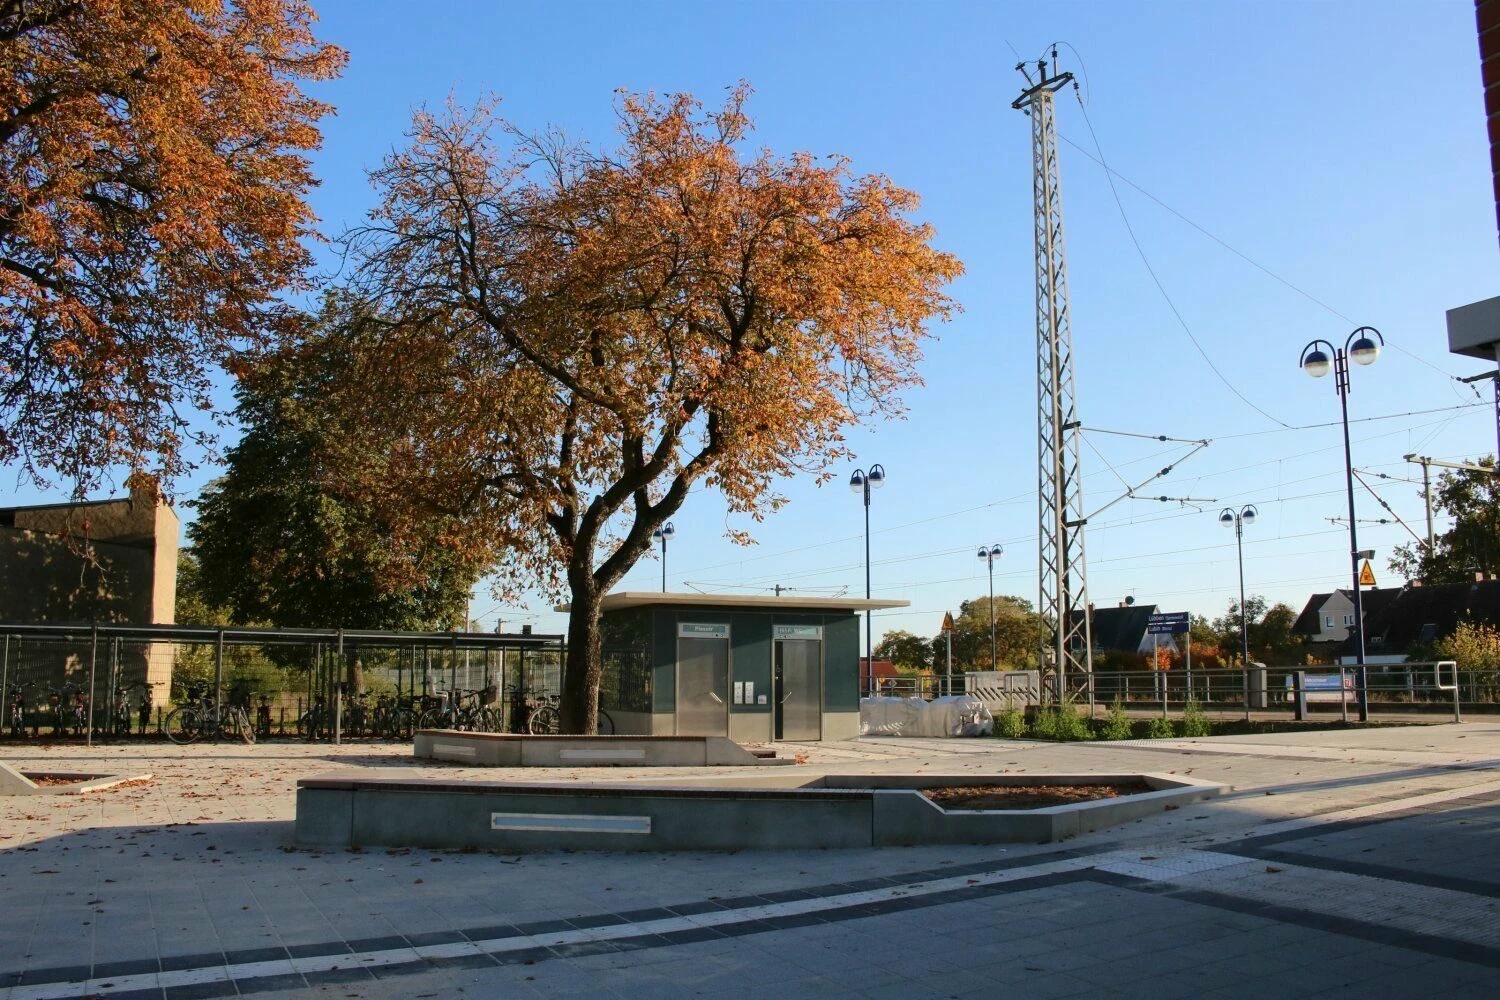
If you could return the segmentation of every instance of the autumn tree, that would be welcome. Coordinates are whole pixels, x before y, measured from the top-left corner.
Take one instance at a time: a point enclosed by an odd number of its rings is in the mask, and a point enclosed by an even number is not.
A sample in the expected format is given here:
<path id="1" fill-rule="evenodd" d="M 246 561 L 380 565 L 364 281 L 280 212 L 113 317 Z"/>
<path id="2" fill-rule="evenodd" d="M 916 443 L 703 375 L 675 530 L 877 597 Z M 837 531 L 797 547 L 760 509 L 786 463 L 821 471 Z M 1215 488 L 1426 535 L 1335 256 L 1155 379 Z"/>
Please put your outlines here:
<path id="1" fill-rule="evenodd" d="M 1500 573 L 1500 473 L 1462 469 L 1442 472 L 1434 493 L 1434 507 L 1454 519 L 1451 528 L 1436 536 L 1433 551 L 1414 542 L 1399 546 L 1390 560 L 1390 568 L 1408 580 L 1419 580 L 1429 584 L 1472 582 L 1477 572 Z M 1495 457 L 1484 457 L 1478 464 L 1495 469 Z"/>
<path id="2" fill-rule="evenodd" d="M 695 484 L 716 489 L 732 511 L 759 519 L 784 504 L 776 481 L 804 471 L 827 479 L 829 464 L 848 457 L 841 431 L 861 418 L 898 416 L 902 389 L 915 384 L 926 324 L 955 308 L 942 290 L 962 269 L 955 258 L 932 248 L 932 229 L 911 219 L 918 197 L 881 176 L 855 177 L 843 158 L 781 157 L 751 147 L 744 85 L 708 112 L 690 96 L 623 95 L 617 105 L 621 141 L 605 151 L 553 134 L 528 134 L 499 118 L 492 104 L 416 114 L 407 144 L 373 173 L 381 204 L 348 242 L 354 284 L 378 317 L 348 345 L 360 368 L 352 390 L 338 393 L 350 438 L 379 441 L 385 470 L 368 482 L 375 502 L 404 524 L 440 513 L 459 522 L 449 544 L 480 554 L 501 574 L 502 590 L 540 589 L 571 601 L 560 722 L 568 733 L 594 730 L 600 672 L 600 601 L 651 545 L 651 532 L 679 509 Z"/>
<path id="3" fill-rule="evenodd" d="M 332 77 L 342 68 L 344 53 L 312 37 L 313 12 L 304 0 L 0 0 L 0 442 L 0 462 L 17 462 L 30 481 L 43 486 L 62 476 L 82 496 L 114 465 L 166 482 L 185 468 L 184 445 L 196 436 L 185 408 L 209 409 L 211 371 L 263 339 L 282 313 L 279 295 L 300 286 L 314 220 L 303 198 L 314 182 L 307 154 L 321 144 L 317 123 L 331 108 L 302 94 L 297 81 Z"/>

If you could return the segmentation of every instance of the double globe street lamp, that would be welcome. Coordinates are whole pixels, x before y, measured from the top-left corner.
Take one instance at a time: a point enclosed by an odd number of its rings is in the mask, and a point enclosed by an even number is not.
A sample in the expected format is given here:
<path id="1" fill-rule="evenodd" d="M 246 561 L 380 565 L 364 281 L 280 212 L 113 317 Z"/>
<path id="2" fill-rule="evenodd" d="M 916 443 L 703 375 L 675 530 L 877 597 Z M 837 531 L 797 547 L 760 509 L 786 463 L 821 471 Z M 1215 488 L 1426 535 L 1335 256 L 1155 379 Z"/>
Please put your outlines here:
<path id="1" fill-rule="evenodd" d="M 1362 722 L 1368 721 L 1367 677 L 1365 661 L 1364 625 L 1360 581 L 1360 550 L 1358 545 L 1347 400 L 1350 389 L 1350 361 L 1363 365 L 1371 365 L 1377 359 L 1384 344 L 1382 335 L 1372 327 L 1362 326 L 1350 333 L 1343 348 L 1337 348 L 1326 340 L 1317 339 L 1306 345 L 1301 352 L 1300 365 L 1309 375 L 1319 379 L 1334 370 L 1336 391 L 1340 399 L 1344 445 L 1354 611 L 1353 636 L 1355 640 L 1358 718 Z"/>
<path id="2" fill-rule="evenodd" d="M 849 487 L 853 493 L 862 494 L 865 520 L 866 601 L 871 598 L 870 545 L 870 504 L 872 491 L 883 486 L 887 476 L 882 465 L 874 464 L 867 470 L 855 469 L 849 481 Z M 867 674 L 872 684 L 874 676 L 872 614 L 867 606 L 866 611 L 866 626 L 867 638 L 866 661 Z"/>
<path id="3" fill-rule="evenodd" d="M 989 573 L 989 592 L 990 630 L 992 661 L 992 671 L 998 671 L 996 635 L 996 618 L 994 600 L 993 573 L 994 562 L 1003 555 L 1003 547 L 997 543 L 988 548 L 981 546 L 977 553 L 978 558 L 986 560 Z"/>
<path id="4" fill-rule="evenodd" d="M 1253 524 L 1259 513 L 1253 505 L 1246 505 L 1239 512 L 1231 508 L 1224 508 L 1219 515 L 1219 523 L 1226 527 L 1234 527 L 1236 535 L 1239 574 L 1239 606 L 1241 622 L 1242 656 L 1242 664 L 1245 669 L 1249 669 L 1248 648 L 1247 615 L 1245 599 L 1242 540 L 1244 527 Z"/>

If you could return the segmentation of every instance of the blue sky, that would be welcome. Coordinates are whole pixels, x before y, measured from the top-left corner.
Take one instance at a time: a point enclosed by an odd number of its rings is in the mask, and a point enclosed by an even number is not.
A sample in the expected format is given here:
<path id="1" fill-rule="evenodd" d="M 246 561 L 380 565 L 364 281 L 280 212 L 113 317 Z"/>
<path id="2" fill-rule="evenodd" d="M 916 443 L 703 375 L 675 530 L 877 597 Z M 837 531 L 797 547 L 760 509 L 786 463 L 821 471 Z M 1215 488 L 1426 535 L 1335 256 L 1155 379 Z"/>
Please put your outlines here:
<path id="1" fill-rule="evenodd" d="M 1483 371 L 1484 365 L 1446 353 L 1444 310 L 1500 292 L 1473 8 L 1467 0 L 1413 3 L 487 3 L 320 0 L 321 35 L 350 50 L 348 74 L 313 91 L 339 108 L 327 125 L 313 205 L 331 234 L 359 221 L 374 199 L 363 174 L 400 140 L 413 105 L 499 93 L 505 113 L 525 128 L 554 124 L 596 142 L 612 142 L 615 89 L 693 92 L 711 102 L 741 77 L 753 84 L 757 141 L 778 152 L 845 153 L 859 172 L 882 172 L 920 193 L 940 246 L 963 259 L 968 273 L 952 290 L 966 311 L 936 332 L 906 421 L 856 428 L 849 438 L 863 463 L 882 462 L 890 478 L 872 506 L 874 593 L 912 601 L 909 611 L 878 616 L 875 627 L 934 634 L 944 611 L 987 591 L 979 544 L 1004 544 L 995 589 L 1036 600 L 1035 390 L 1028 121 L 1008 106 L 1020 88 L 1012 46 L 1031 59 L 1053 40 L 1064 40 L 1063 65 L 1086 76 L 1087 116 L 1070 95 L 1058 105 L 1080 415 L 1087 427 L 1215 441 L 1144 492 L 1213 499 L 1199 510 L 1127 499 L 1098 517 L 1087 534 L 1092 600 L 1106 606 L 1128 595 L 1172 609 L 1220 615 L 1236 590 L 1234 536 L 1215 522 L 1221 506 L 1257 503 L 1262 519 L 1245 536 L 1247 589 L 1300 607 L 1310 592 L 1347 584 L 1347 530 L 1325 519 L 1344 514 L 1340 429 L 1335 425 L 1288 431 L 1239 400 L 1199 355 L 1138 257 L 1100 166 L 1088 121 L 1114 170 L 1307 295 L 1267 275 L 1121 181 L 1118 193 L 1146 255 L 1196 339 L 1230 383 L 1278 421 L 1298 427 L 1338 420 L 1332 379 L 1313 381 L 1296 367 L 1300 347 L 1315 336 L 1339 341 L 1358 323 L 1378 326 L 1391 345 L 1375 366 L 1354 372 L 1354 419 L 1481 402 L 1450 377 Z M 863 594 L 863 515 L 843 468 L 831 486 L 786 482 L 790 506 L 758 526 L 729 516 L 713 492 L 695 492 L 678 516 L 668 564 L 670 589 L 745 592 L 782 586 Z M 1419 481 L 1404 452 L 1467 459 L 1495 451 L 1493 411 L 1483 406 L 1355 424 L 1355 466 Z M 1084 452 L 1086 510 L 1117 497 L 1121 478 L 1135 482 L 1177 458 L 1183 448 L 1093 433 Z M 503 609 L 481 592 L 473 609 L 482 622 L 560 631 L 564 620 L 538 599 L 527 609 Z M 1360 525 L 1383 586 L 1390 549 L 1410 537 L 1400 525 Z M 1371 480 L 1414 531 L 1422 532 L 1419 486 Z M 627 576 L 626 589 L 659 589 L 660 563 L 646 560 Z M 726 528 L 751 528 L 759 545 L 742 549 L 725 539 Z M 1387 517 L 1361 489 L 1360 517 Z"/>

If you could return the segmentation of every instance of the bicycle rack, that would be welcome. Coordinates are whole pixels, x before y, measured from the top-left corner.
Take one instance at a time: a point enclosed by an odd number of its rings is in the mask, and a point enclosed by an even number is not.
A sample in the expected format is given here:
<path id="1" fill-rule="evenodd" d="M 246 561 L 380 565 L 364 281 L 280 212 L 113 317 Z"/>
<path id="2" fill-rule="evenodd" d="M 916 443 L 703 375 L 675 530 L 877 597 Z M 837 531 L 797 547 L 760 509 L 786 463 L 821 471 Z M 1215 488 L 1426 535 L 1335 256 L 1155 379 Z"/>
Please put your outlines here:
<path id="1" fill-rule="evenodd" d="M 1434 664 L 1434 682 L 1438 691 L 1453 691 L 1454 722 L 1462 722 L 1460 705 L 1459 676 L 1458 667 L 1455 661 L 1439 661 Z M 1445 685 L 1442 681 L 1443 670 L 1445 666 L 1452 668 L 1453 684 Z"/>

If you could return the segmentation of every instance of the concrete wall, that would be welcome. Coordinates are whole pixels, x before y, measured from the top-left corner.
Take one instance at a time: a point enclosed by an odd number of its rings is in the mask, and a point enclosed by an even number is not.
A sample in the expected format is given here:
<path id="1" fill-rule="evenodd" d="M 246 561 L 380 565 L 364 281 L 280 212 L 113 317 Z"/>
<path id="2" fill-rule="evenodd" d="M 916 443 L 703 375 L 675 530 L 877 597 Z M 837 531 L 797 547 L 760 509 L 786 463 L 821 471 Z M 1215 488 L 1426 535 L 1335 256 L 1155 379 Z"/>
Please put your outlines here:
<path id="1" fill-rule="evenodd" d="M 174 623 L 179 520 L 170 507 L 139 491 L 127 499 L 76 505 L 53 505 L 0 510 L 0 621 L 74 623 L 96 621 L 136 624 L 169 624 Z"/>

